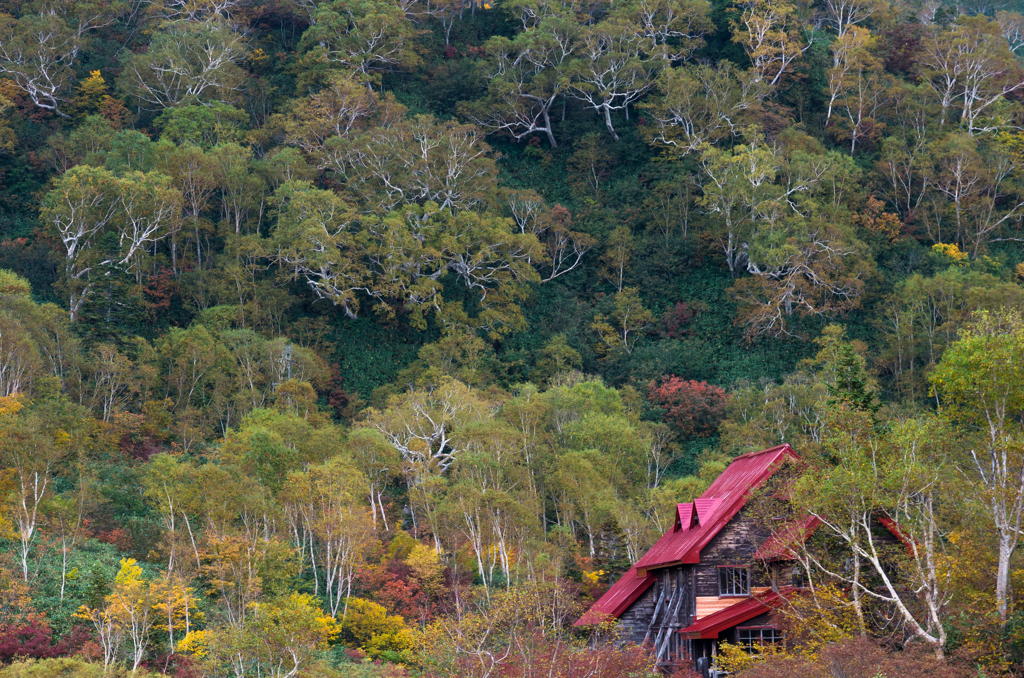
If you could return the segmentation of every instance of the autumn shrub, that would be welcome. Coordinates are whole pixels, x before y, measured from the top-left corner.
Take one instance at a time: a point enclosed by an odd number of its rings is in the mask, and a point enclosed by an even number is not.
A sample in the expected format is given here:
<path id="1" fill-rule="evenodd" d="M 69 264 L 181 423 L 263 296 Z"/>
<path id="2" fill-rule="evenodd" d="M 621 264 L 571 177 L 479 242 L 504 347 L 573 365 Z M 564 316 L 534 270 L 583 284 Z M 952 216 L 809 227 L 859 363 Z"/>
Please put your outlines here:
<path id="1" fill-rule="evenodd" d="M 795 675 L 804 678 L 965 678 L 977 676 L 977 672 L 952 661 L 937 658 L 931 650 L 922 644 L 911 642 L 901 650 L 890 650 L 872 640 L 860 638 L 854 638 L 822 648 L 815 659 L 783 655 L 769 656 L 747 668 L 734 674 L 736 678 L 788 678 Z"/>
<path id="2" fill-rule="evenodd" d="M 681 339 L 685 337 L 689 334 L 689 330 L 688 326 L 691 320 L 695 317 L 697 310 L 695 305 L 682 302 L 677 302 L 674 306 L 670 307 L 666 312 L 661 319 L 659 327 L 660 332 L 666 337 L 673 339 Z"/>
<path id="3" fill-rule="evenodd" d="M 133 672 L 128 669 L 113 667 L 105 670 L 102 663 L 91 663 L 77 657 L 62 657 L 43 659 L 29 659 L 12 664 L 0 670 L 0 678 L 125 678 L 130 675 L 134 678 L 160 678 L 163 674 L 153 673 L 142 670 Z"/>
<path id="4" fill-rule="evenodd" d="M 391 661 L 409 661 L 413 640 L 412 633 L 401 616 L 388 614 L 384 606 L 368 600 L 357 598 L 349 598 L 347 609 L 340 625 L 342 636 L 345 642 L 356 645 L 374 659 L 385 659 Z"/>
<path id="5" fill-rule="evenodd" d="M 446 639 L 442 636 L 427 635 L 428 642 L 434 641 L 425 653 L 432 658 L 424 667 L 423 678 L 609 678 L 655 678 L 663 675 L 656 666 L 653 656 L 648 648 L 632 644 L 604 643 L 592 645 L 557 636 L 547 635 L 537 628 L 523 628 L 513 632 L 493 634 L 494 642 L 473 648 L 459 645 L 459 639 Z"/>
<path id="6" fill-rule="evenodd" d="M 56 656 L 59 648 L 53 642 L 51 628 L 45 623 L 33 620 L 27 623 L 18 625 L 0 625 L 0 662 L 7 662 L 16 657 L 27 658 L 47 658 Z"/>
<path id="7" fill-rule="evenodd" d="M 729 395 L 720 387 L 701 381 L 685 380 L 672 375 L 650 385 L 647 398 L 656 406 L 665 410 L 663 418 L 678 434 L 685 436 L 706 436 L 716 432 L 719 422 L 723 419 Z"/>
<path id="8" fill-rule="evenodd" d="M 560 638 L 548 638 L 538 631 L 515 637 L 508 658 L 500 664 L 495 675 L 501 678 L 640 678 L 660 676 L 659 672 L 649 649 L 638 645 L 605 643 L 594 646 L 578 645 Z"/>

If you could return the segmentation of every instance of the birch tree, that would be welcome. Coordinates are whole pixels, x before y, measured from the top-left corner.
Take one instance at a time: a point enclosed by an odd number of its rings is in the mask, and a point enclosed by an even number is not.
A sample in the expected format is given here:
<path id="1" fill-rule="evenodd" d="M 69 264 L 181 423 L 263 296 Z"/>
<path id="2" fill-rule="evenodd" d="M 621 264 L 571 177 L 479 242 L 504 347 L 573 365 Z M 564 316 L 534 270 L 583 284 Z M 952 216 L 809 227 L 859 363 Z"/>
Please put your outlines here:
<path id="1" fill-rule="evenodd" d="M 1024 519 L 1024 367 L 1020 358 L 1024 349 L 1024 319 L 1018 309 L 997 312 L 979 312 L 973 326 L 961 331 L 960 338 L 947 349 L 930 380 L 942 409 L 949 418 L 963 427 L 969 449 L 966 458 L 959 461 L 961 470 L 969 480 L 990 519 L 998 544 L 998 560 L 995 591 L 997 612 L 1004 624 L 1010 611 L 1010 564 L 1019 542 Z"/>
<path id="2" fill-rule="evenodd" d="M 180 224 L 181 194 L 170 185 L 170 180 L 159 173 L 130 172 L 120 177 L 105 169 L 80 164 L 59 177 L 44 198 L 41 216 L 59 238 L 64 250 L 64 283 L 70 298 L 69 304 L 72 321 L 76 320 L 82 305 L 95 283 L 94 276 L 107 267 L 141 276 L 140 260 L 153 245 L 176 231 Z M 105 234 L 112 234 L 113 240 L 104 239 Z"/>
<path id="3" fill-rule="evenodd" d="M 942 109 L 940 125 L 950 122 L 953 114 L 958 112 L 960 124 L 972 135 L 998 130 L 1007 123 L 998 112 L 999 104 L 1005 96 L 1024 87 L 1024 68 L 1010 50 L 999 23 L 984 16 L 960 17 L 956 24 L 949 29 L 936 32 L 927 43 L 924 58 L 926 80 L 936 93 Z"/>
<path id="4" fill-rule="evenodd" d="M 118 90 L 135 101 L 144 109 L 157 111 L 183 104 L 229 103 L 237 98 L 242 89 L 245 74 L 238 66 L 248 53 L 247 41 L 226 21 L 215 16 L 200 22 L 181 20 L 166 23 L 155 32 L 149 48 L 143 53 L 127 52 L 121 62 L 122 69 L 117 81 Z"/>
<path id="5" fill-rule="evenodd" d="M 656 75 L 669 62 L 653 57 L 655 45 L 644 36 L 642 28 L 631 18 L 613 16 L 594 26 L 584 28 L 578 40 L 577 56 L 570 67 L 567 94 L 603 116 L 606 127 L 614 140 L 618 141 L 619 137 L 614 128 L 611 115 L 613 111 L 623 110 L 628 113 L 628 106 L 643 97 L 653 85 Z"/>
<path id="6" fill-rule="evenodd" d="M 745 0 L 736 3 L 742 13 L 738 22 L 733 22 L 733 41 L 741 45 L 749 58 L 756 82 L 763 87 L 760 94 L 761 98 L 768 95 L 772 89 L 779 84 L 792 65 L 810 46 L 802 40 L 797 26 L 796 7 L 782 0 Z"/>
<path id="7" fill-rule="evenodd" d="M 64 416 L 58 408 L 48 419 L 41 417 L 39 413 L 26 409 L 22 400 L 14 395 L 0 400 L 0 466 L 12 470 L 14 488 L 10 511 L 17 538 L 16 552 L 23 580 L 28 583 L 31 572 L 31 558 L 38 531 L 44 520 L 44 503 L 53 492 L 52 486 L 54 467 L 70 452 L 73 440 L 70 434 L 62 427 Z"/>
<path id="8" fill-rule="evenodd" d="M 411 484 L 415 484 L 423 477 L 430 474 L 443 474 L 453 465 L 464 448 L 458 433 L 461 427 L 475 421 L 479 421 L 486 415 L 488 404 L 480 395 L 465 385 L 445 375 L 436 384 L 411 388 L 405 393 L 391 397 L 383 410 L 370 409 L 366 422 L 378 431 L 401 455 Z"/>
<path id="9" fill-rule="evenodd" d="M 486 45 L 490 58 L 484 70 L 488 78 L 488 97 L 481 102 L 463 102 L 459 108 L 470 120 L 484 128 L 508 133 L 518 141 L 534 133 L 543 133 L 552 147 L 558 146 L 554 132 L 552 110 L 558 98 L 564 94 L 566 86 L 565 73 L 577 50 L 577 38 L 581 28 L 570 8 L 559 8 L 513 38 L 494 37 Z"/>
<path id="10" fill-rule="evenodd" d="M 68 117 L 61 109 L 69 88 L 74 78 L 74 62 L 81 48 L 81 36 L 64 22 L 57 14 L 28 15 L 18 19 L 6 14 L 0 14 L 0 73 L 10 78 L 37 107 Z"/>
<path id="11" fill-rule="evenodd" d="M 328 59 L 364 74 L 414 66 L 419 60 L 411 42 L 415 32 L 411 22 L 398 2 L 387 0 L 337 0 L 318 4 L 311 16 L 312 25 L 303 33 L 299 50 L 323 54 Z"/>
<path id="12" fill-rule="evenodd" d="M 721 140 L 739 136 L 746 124 L 747 112 L 756 101 L 756 87 L 749 74 L 740 70 L 726 60 L 715 65 L 703 64 L 685 64 L 679 67 L 665 69 L 658 76 L 653 100 L 639 105 L 652 112 L 655 122 L 651 133 L 654 144 L 668 148 L 673 154 L 681 156 L 697 152 L 706 145 L 712 145 Z"/>
<path id="13" fill-rule="evenodd" d="M 804 553 L 813 570 L 852 589 L 860 615 L 865 604 L 881 605 L 906 631 L 909 637 L 922 639 L 941 659 L 948 634 L 943 623 L 951 594 L 950 568 L 954 557 L 947 537 L 951 529 L 940 506 L 957 493 L 955 473 L 946 464 L 949 436 L 938 421 L 910 421 L 897 423 L 883 436 L 872 433 L 870 416 L 841 404 L 832 412 L 824 447 L 834 464 L 828 463 L 797 480 L 794 505 L 822 522 L 815 539 L 835 540 L 844 550 L 845 566 L 830 559 L 826 545 L 813 543 Z M 895 540 L 880 537 L 888 532 Z"/>
<path id="14" fill-rule="evenodd" d="M 316 538 L 316 548 L 312 555 L 320 561 L 320 569 L 313 572 L 323 578 L 324 593 L 331 616 L 344 618 L 347 611 L 347 600 L 352 594 L 352 586 L 365 549 L 370 543 L 372 535 L 372 524 L 361 498 L 366 497 L 366 478 L 345 459 L 336 458 L 321 465 L 312 466 L 306 471 L 290 478 L 286 501 L 295 504 Z"/>

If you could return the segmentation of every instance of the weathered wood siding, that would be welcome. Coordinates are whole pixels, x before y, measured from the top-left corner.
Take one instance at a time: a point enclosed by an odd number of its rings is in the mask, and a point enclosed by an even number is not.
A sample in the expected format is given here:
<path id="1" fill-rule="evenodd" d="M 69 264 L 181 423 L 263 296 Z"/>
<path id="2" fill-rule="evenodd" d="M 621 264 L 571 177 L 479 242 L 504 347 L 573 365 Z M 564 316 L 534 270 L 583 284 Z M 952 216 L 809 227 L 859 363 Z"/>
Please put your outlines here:
<path id="1" fill-rule="evenodd" d="M 657 572 L 658 580 L 620 616 L 617 628 L 620 639 L 638 643 L 651 643 L 659 650 L 659 658 L 665 660 L 678 657 L 683 642 L 676 631 L 693 623 L 695 612 L 695 598 L 693 594 L 693 567 L 688 565 L 662 569 Z"/>
<path id="2" fill-rule="evenodd" d="M 752 556 L 767 536 L 766 531 L 759 527 L 746 509 L 742 509 L 726 526 L 722 528 L 701 551 L 701 564 L 679 566 L 651 571 L 658 575 L 658 580 L 620 616 L 617 628 L 620 639 L 638 643 L 655 643 L 657 638 L 671 638 L 667 647 L 673 657 L 686 648 L 687 641 L 680 639 L 675 631 L 688 626 L 698 619 L 742 601 L 745 597 L 719 597 L 719 566 L 749 567 L 750 571 L 750 589 L 755 593 L 771 589 L 771 571 L 752 560 Z M 770 625 L 770 615 L 766 613 L 742 625 Z M 731 628 L 722 635 L 722 639 L 736 642 L 738 637 L 737 629 Z M 695 645 L 691 649 L 696 657 L 699 653 Z M 681 594 L 679 605 L 674 604 Z"/>
<path id="3" fill-rule="evenodd" d="M 751 570 L 751 587 L 771 587 L 770 577 L 761 568 L 752 563 L 752 558 L 758 546 L 766 537 L 763 530 L 757 529 L 746 508 L 740 510 L 726 526 L 716 534 L 701 552 L 701 563 L 695 566 L 696 595 L 703 597 L 719 597 L 718 565 L 750 566 Z"/>

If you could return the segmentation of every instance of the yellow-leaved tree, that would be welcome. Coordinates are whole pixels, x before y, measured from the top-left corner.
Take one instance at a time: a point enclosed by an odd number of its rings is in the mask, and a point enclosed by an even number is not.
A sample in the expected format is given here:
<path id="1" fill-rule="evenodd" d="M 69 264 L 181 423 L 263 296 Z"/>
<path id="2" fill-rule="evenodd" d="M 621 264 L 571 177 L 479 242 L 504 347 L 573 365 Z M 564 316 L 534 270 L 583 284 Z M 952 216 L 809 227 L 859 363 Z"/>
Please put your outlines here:
<path id="1" fill-rule="evenodd" d="M 134 673 L 143 660 L 149 644 L 149 633 L 155 621 L 153 590 L 151 584 L 145 578 L 141 567 L 135 559 L 125 558 L 120 561 L 121 567 L 115 578 L 113 589 L 105 598 L 103 606 L 94 609 L 83 605 L 74 616 L 91 622 L 96 631 L 97 638 L 103 651 L 104 667 L 109 668 L 118 658 L 126 642 L 131 646 L 125 648 Z"/>
<path id="2" fill-rule="evenodd" d="M 310 666 L 316 663 L 317 656 L 340 631 L 334 619 L 322 610 L 317 600 L 311 595 L 293 592 L 270 601 L 254 603 L 242 626 L 224 626 L 188 636 L 179 647 L 202 660 L 210 675 L 257 675 L 272 678 L 291 678 L 300 674 L 318 675 Z"/>

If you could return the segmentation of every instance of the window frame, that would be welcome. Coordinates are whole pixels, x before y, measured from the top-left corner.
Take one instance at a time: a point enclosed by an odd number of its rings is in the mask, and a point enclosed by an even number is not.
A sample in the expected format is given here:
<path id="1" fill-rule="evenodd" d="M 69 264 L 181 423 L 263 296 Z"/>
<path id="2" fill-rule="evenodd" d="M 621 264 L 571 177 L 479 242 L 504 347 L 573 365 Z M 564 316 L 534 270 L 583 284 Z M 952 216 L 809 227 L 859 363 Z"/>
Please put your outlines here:
<path id="1" fill-rule="evenodd" d="M 751 593 L 751 581 L 750 570 L 748 567 L 728 566 L 719 566 L 718 570 L 719 598 L 734 598 L 749 597 Z"/>
<path id="2" fill-rule="evenodd" d="M 753 654 L 757 646 L 763 647 L 780 643 L 784 641 L 784 634 L 782 630 L 775 627 L 763 626 L 757 627 L 737 627 L 737 645 L 744 651 L 748 653 Z M 748 634 L 749 638 L 743 638 L 744 634 Z"/>

